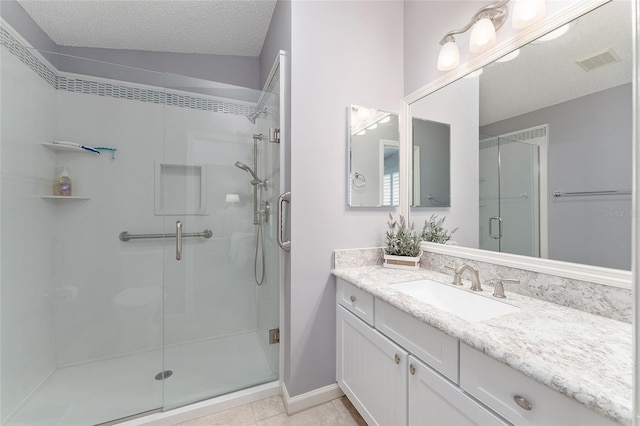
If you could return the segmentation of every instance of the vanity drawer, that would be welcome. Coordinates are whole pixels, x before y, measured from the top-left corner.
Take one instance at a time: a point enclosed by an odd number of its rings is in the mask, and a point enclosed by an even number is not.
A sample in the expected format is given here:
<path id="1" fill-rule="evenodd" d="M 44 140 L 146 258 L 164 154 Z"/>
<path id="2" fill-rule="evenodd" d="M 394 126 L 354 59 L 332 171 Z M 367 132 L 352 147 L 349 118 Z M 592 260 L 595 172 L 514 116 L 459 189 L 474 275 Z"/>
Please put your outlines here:
<path id="1" fill-rule="evenodd" d="M 459 345 L 458 340 L 435 328 L 428 325 L 383 301 L 375 299 L 375 328 L 381 332 L 450 380 L 457 384 L 459 377 L 458 371 L 459 355 Z"/>
<path id="2" fill-rule="evenodd" d="M 343 306 L 358 317 L 372 326 L 374 325 L 374 297 L 370 294 L 350 284 L 342 279 L 337 278 L 337 303 Z"/>
<path id="3" fill-rule="evenodd" d="M 460 349 L 460 387 L 494 410 L 512 423 L 519 425 L 601 425 L 612 426 L 616 423 L 572 399 L 526 376 L 522 373 L 462 343 Z M 516 402 L 516 398 L 521 398 L 520 403 L 525 406 L 529 405 L 528 409 L 523 408 Z"/>

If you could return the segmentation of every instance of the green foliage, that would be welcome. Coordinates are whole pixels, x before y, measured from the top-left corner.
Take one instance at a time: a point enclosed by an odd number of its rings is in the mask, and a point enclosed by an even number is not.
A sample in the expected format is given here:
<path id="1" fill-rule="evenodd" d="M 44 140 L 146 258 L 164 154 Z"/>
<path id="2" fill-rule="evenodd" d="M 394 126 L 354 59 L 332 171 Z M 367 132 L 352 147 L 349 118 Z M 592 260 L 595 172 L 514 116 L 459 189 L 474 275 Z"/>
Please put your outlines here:
<path id="1" fill-rule="evenodd" d="M 451 239 L 452 234 L 456 232 L 458 228 L 456 228 L 451 231 L 449 231 L 442 226 L 444 221 L 446 217 L 438 219 L 436 214 L 432 214 L 429 219 L 425 221 L 425 224 L 422 231 L 421 239 L 428 242 L 432 242 L 444 244 Z"/>
<path id="2" fill-rule="evenodd" d="M 420 253 L 420 248 L 421 238 L 415 231 L 413 223 L 408 224 L 403 216 L 401 214 L 398 221 L 394 220 L 393 216 L 389 214 L 388 229 L 385 235 L 385 250 L 386 254 L 391 255 L 417 257 Z"/>

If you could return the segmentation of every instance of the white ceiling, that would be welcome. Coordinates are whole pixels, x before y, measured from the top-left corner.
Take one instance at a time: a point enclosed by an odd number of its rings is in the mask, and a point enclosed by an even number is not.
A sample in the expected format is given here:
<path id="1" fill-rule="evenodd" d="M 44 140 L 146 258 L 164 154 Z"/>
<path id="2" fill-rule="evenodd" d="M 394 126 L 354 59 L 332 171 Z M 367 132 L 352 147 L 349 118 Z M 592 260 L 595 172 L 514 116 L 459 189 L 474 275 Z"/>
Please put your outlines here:
<path id="1" fill-rule="evenodd" d="M 118 0 L 16 0 L 31 17 L 57 45 L 71 46 L 189 53 L 246 56 L 259 56 L 265 39 L 276 2 L 275 0 L 146 0 L 140 1 Z"/>
<path id="2" fill-rule="evenodd" d="M 510 62 L 494 63 L 486 67 L 480 78 L 480 124 L 484 125 L 492 123 L 576 98 L 631 82 L 633 61 L 631 10 L 631 1 L 613 1 L 578 19 L 576 25 L 566 34 L 555 40 L 531 44 L 523 48 L 519 56 Z M 583 69 L 575 62 L 612 47 L 623 60 L 588 72 Z"/>

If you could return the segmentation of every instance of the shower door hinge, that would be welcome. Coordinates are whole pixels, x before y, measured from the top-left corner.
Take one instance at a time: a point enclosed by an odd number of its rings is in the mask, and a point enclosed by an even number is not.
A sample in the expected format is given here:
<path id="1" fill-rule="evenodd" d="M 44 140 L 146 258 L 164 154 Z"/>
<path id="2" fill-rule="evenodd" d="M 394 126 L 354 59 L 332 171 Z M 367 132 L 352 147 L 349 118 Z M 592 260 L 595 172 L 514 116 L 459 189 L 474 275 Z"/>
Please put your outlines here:
<path id="1" fill-rule="evenodd" d="M 269 131 L 269 142 L 274 143 L 280 143 L 280 129 L 274 128 L 270 128 Z"/>
<path id="2" fill-rule="evenodd" d="M 280 332 L 278 327 L 277 329 L 273 329 L 269 330 L 269 344 L 275 344 L 280 342 Z"/>

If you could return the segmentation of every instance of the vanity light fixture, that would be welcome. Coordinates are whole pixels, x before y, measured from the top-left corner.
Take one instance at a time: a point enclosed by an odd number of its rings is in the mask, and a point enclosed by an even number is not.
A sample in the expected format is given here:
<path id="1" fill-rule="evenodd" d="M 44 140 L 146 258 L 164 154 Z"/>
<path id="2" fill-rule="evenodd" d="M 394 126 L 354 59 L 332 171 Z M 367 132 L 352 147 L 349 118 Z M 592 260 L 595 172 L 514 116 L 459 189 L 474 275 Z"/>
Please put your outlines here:
<path id="1" fill-rule="evenodd" d="M 460 65 L 460 54 L 454 38 L 455 35 L 462 34 L 471 29 L 469 48 L 470 53 L 482 53 L 489 49 L 496 43 L 496 31 L 503 26 L 509 13 L 509 0 L 502 0 L 483 7 L 476 12 L 465 26 L 457 30 L 449 31 L 440 41 L 441 48 L 438 57 L 437 69 L 441 71 L 451 71 Z M 545 0 L 512 0 L 515 2 L 512 20 L 513 28 L 520 29 L 533 24 L 544 18 L 546 11 Z M 516 54 L 510 59 L 518 55 Z"/>
<path id="2" fill-rule="evenodd" d="M 469 50 L 473 53 L 481 53 L 493 47 L 496 41 L 496 30 L 491 19 L 489 17 L 485 17 L 478 20 L 473 26 L 470 37 Z"/>
<path id="3" fill-rule="evenodd" d="M 460 57 L 459 50 L 452 35 L 451 37 L 450 35 L 442 46 L 438 58 L 438 70 L 443 71 L 448 71 L 454 69 L 459 66 L 460 61 Z"/>
<path id="4" fill-rule="evenodd" d="M 545 17 L 546 11 L 546 7 L 545 0 L 515 0 L 514 8 L 512 16 L 512 27 L 515 29 L 523 29 L 539 21 Z"/>

